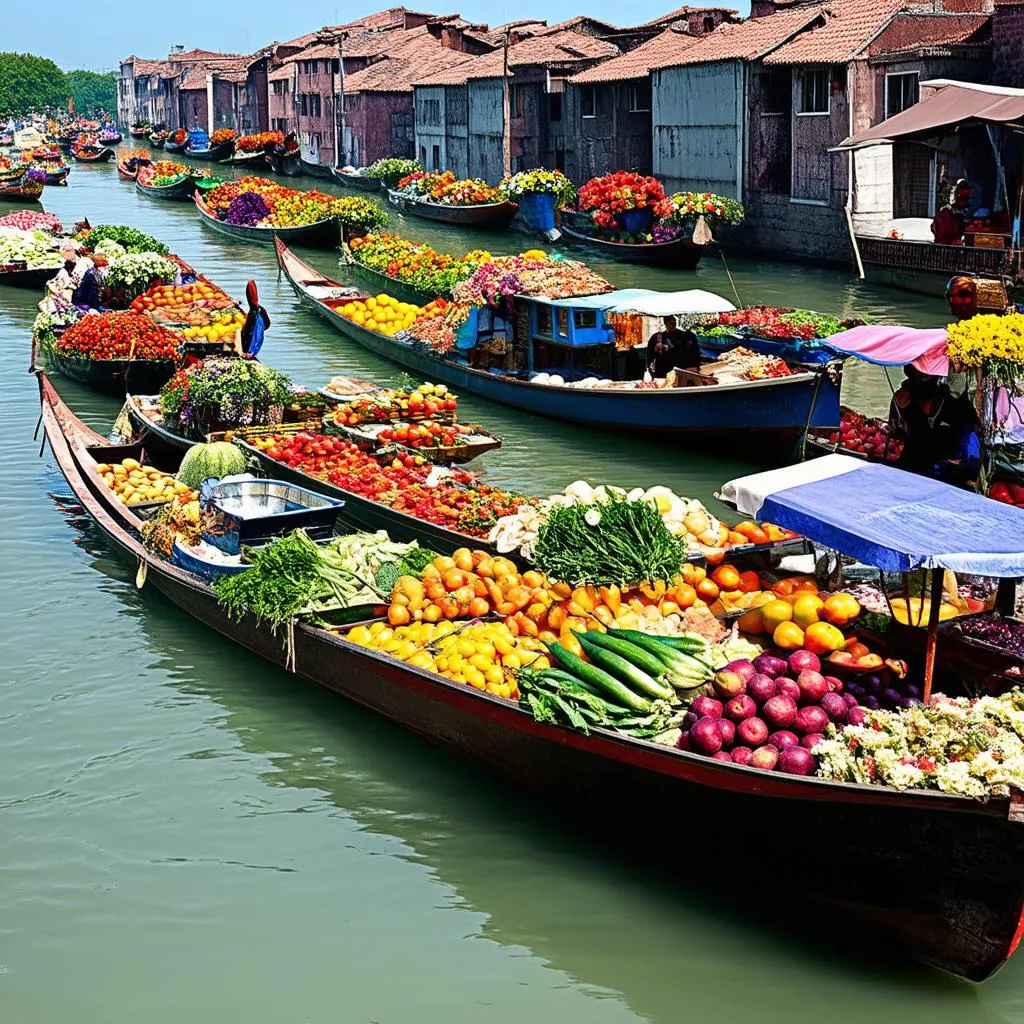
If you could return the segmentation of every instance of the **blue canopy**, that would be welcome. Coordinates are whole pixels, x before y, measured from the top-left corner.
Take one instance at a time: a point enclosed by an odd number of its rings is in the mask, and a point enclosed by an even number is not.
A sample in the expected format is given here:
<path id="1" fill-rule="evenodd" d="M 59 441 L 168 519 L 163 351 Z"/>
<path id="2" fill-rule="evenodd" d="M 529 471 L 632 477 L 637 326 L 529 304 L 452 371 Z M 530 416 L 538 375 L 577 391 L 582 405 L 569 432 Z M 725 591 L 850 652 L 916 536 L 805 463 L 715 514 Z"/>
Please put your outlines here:
<path id="1" fill-rule="evenodd" d="M 791 529 L 818 543 L 887 571 L 906 571 L 918 568 L 941 568 L 967 574 L 1000 577 L 1024 577 L 1024 510 L 890 466 L 866 463 L 848 456 L 831 455 L 805 463 L 741 478 L 724 485 L 720 496 L 744 513 Z"/>

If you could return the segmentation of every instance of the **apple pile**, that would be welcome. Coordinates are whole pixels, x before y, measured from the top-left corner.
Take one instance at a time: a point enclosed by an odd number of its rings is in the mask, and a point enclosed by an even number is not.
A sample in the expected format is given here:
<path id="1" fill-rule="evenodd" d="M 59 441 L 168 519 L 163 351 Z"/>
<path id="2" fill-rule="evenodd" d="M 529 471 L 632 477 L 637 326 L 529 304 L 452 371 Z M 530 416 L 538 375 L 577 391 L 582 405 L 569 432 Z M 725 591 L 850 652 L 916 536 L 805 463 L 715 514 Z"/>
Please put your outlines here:
<path id="1" fill-rule="evenodd" d="M 841 414 L 840 430 L 828 433 L 828 440 L 845 450 L 862 454 L 873 460 L 896 462 L 902 452 L 903 442 L 890 436 L 887 431 L 887 424 L 880 419 L 868 417 L 845 409 Z"/>
<path id="2" fill-rule="evenodd" d="M 815 653 L 798 649 L 785 658 L 765 653 L 752 660 L 742 659 L 731 662 L 716 674 L 713 684 L 714 696 L 703 695 L 692 700 L 677 747 L 725 762 L 802 776 L 814 775 L 818 765 L 813 753 L 830 723 L 839 728 L 847 724 L 861 724 L 865 718 L 856 696 L 844 690 L 844 683 L 838 677 L 822 674 L 822 663 Z"/>

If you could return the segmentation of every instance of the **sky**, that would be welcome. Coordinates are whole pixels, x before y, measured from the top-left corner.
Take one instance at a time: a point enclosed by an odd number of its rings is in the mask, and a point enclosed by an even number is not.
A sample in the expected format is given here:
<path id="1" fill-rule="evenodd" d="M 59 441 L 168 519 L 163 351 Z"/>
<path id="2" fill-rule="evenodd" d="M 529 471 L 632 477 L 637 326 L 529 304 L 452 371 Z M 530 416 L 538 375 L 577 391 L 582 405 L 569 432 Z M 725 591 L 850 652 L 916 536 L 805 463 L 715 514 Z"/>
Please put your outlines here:
<path id="1" fill-rule="evenodd" d="M 145 58 L 163 58 L 174 43 L 216 51 L 248 54 L 271 42 L 292 39 L 326 25 L 341 24 L 400 2 L 339 3 L 334 0 L 313 0 L 299 4 L 268 0 L 228 0 L 227 4 L 202 0 L 175 0 L 166 13 L 158 6 L 124 4 L 123 0 L 50 0 L 43 14 L 32 3 L 6 3 L 0 49 L 48 57 L 64 69 L 114 70 L 121 58 L 131 54 Z M 498 0 L 465 0 L 457 4 L 444 0 L 436 7 L 438 13 L 460 13 L 468 20 L 494 24 L 533 17 L 545 19 L 551 24 L 583 13 L 614 24 L 641 24 L 683 5 L 684 0 L 633 0 L 625 10 L 621 0 L 517 0 L 512 4 Z M 433 9 L 434 5 L 406 1 L 410 9 Z M 733 4 L 743 12 L 749 9 L 749 0 Z"/>

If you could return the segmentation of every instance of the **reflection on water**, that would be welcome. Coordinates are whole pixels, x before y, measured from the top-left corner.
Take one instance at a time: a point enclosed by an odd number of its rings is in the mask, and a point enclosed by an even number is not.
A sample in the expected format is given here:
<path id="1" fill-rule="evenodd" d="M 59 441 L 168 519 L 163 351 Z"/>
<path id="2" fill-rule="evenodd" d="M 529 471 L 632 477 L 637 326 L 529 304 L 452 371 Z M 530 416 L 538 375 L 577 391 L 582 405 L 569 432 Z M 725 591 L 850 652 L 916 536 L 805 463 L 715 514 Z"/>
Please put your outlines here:
<path id="1" fill-rule="evenodd" d="M 849 869 L 841 850 L 795 851 L 778 835 L 751 849 L 748 878 L 722 878 L 714 870 L 714 838 L 693 825 L 691 848 L 611 851 L 472 767 L 249 656 L 134 582 L 134 567 L 116 557 L 31 437 L 38 413 L 34 382 L 24 372 L 34 296 L 0 291 L 0 408 L 8 444 L 3 451 L 4 672 L 0 680 L 0 791 L 4 853 L 0 860 L 0 998 L 9 1021 L 179 1022 L 183 1011 L 204 1020 L 356 1022 L 561 1020 L 571 1022 L 791 1020 L 985 1022 L 1024 1020 L 1019 962 L 979 990 L 913 967 L 821 951 L 814 921 L 792 922 L 773 898 L 772 876 L 810 856 L 834 857 L 838 886 Z M 274 320 L 266 356 L 300 379 L 317 384 L 340 372 L 386 379 L 394 371 L 301 311 L 276 274 L 272 254 L 202 233 L 189 207 L 147 201 L 116 179 L 114 168 L 75 168 L 69 190 L 47 190 L 47 207 L 67 220 L 128 221 L 159 236 L 238 297 L 252 276 Z M 467 399 L 467 414 L 505 436 L 505 447 L 486 459 L 489 476 L 538 492 L 587 476 L 628 484 L 662 482 L 705 497 L 725 477 L 746 467 L 742 450 L 695 456 L 672 441 L 659 445 L 576 429 Z M 941 304 L 873 291 L 830 272 L 733 260 L 729 265 L 742 298 L 937 323 Z M 615 283 L 729 288 L 720 262 L 692 276 L 606 267 Z M 118 403 L 66 383 L 61 389 L 96 429 L 108 430 Z M 445 246 L 514 248 L 508 238 L 455 236 L 410 222 L 409 233 Z M 887 389 L 875 371 L 863 367 L 847 376 L 848 398 L 887 405 Z M 745 896 L 749 917 L 722 910 L 718 893 Z M 803 925 L 806 941 L 775 935 L 775 924 Z M 332 271 L 335 257 L 317 253 L 318 264 Z"/>

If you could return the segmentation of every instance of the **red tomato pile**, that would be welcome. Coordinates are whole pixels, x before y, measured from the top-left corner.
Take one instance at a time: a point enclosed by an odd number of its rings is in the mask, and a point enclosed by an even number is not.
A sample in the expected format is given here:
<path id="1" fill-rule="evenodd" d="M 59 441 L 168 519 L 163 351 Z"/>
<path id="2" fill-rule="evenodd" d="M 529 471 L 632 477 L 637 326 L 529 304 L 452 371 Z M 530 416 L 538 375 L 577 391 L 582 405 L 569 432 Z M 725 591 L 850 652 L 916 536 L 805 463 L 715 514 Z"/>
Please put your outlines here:
<path id="1" fill-rule="evenodd" d="M 151 359 L 174 359 L 179 356 L 182 337 L 179 333 L 159 326 L 148 317 L 140 313 L 128 311 L 88 314 L 62 334 L 57 343 L 57 351 L 63 354 L 98 360 Z"/>
<path id="2" fill-rule="evenodd" d="M 392 442 L 413 448 L 427 448 L 441 446 L 452 446 L 460 435 L 471 433 L 471 428 L 467 425 L 445 426 L 428 419 L 418 424 L 412 425 L 401 424 L 381 431 L 378 437 L 380 441 L 387 443 Z"/>
<path id="3" fill-rule="evenodd" d="M 476 537 L 485 537 L 497 517 L 513 513 L 527 499 L 481 484 L 471 472 L 455 470 L 436 486 L 426 486 L 426 481 L 434 467 L 421 456 L 410 454 L 398 456 L 383 464 L 358 448 L 354 443 L 336 437 L 301 432 L 290 436 L 279 434 L 251 439 L 251 443 L 271 458 L 340 488 L 429 522 Z"/>

